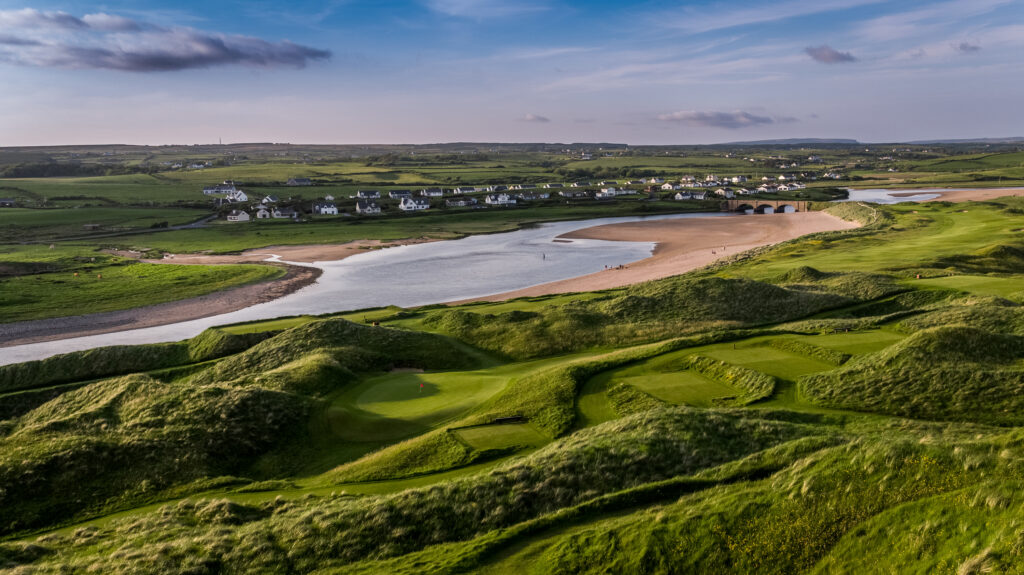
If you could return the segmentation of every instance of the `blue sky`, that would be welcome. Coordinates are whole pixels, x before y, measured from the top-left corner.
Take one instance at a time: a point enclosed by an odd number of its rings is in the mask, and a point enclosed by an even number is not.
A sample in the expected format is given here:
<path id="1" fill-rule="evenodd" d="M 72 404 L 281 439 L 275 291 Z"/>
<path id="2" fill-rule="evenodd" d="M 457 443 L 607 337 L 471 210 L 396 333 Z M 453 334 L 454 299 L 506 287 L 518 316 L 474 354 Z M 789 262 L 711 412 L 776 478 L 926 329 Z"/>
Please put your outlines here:
<path id="1" fill-rule="evenodd" d="M 548 142 L 605 141 L 638 144 L 690 144 L 786 137 L 834 137 L 876 141 L 1024 135 L 1024 0 L 849 0 L 584 2 L 563 0 L 302 0 L 205 1 L 114 0 L 106 2 L 0 0 L 0 145 L 119 143 L 153 144 L 270 141 L 302 143 L 417 143 L 463 141 Z"/>

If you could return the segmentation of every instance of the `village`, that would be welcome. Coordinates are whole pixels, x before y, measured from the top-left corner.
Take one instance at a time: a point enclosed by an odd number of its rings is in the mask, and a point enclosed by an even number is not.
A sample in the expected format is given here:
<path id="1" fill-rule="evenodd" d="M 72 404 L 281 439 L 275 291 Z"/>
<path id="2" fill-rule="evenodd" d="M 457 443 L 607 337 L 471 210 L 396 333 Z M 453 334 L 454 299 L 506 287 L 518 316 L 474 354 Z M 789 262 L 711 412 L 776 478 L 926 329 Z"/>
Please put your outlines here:
<path id="1" fill-rule="evenodd" d="M 418 189 L 360 189 L 343 199 L 328 193 L 310 201 L 299 198 L 283 198 L 269 193 L 262 197 L 243 190 L 240 183 L 230 180 L 203 188 L 204 195 L 214 196 L 215 205 L 222 208 L 231 207 L 222 213 L 226 222 L 237 223 L 265 219 L 298 220 L 306 216 L 375 216 L 395 208 L 399 213 L 425 211 L 436 207 L 484 209 L 490 207 L 506 207 L 538 202 L 572 203 L 578 201 L 604 201 L 631 196 L 635 199 L 688 201 L 729 200 L 742 196 L 795 192 L 806 189 L 808 181 L 816 181 L 820 176 L 811 173 L 762 176 L 756 180 L 744 175 L 718 177 L 715 173 L 702 176 L 684 175 L 674 179 L 659 177 L 623 181 L 605 180 L 594 183 L 588 181 L 536 184 L 523 183 L 485 186 L 429 187 Z M 289 187 L 303 188 L 317 185 L 311 178 L 290 178 L 285 185 Z M 822 175 L 822 179 L 843 180 L 842 174 L 830 171 Z M 344 202 L 350 207 L 338 207 L 346 199 L 355 201 Z"/>

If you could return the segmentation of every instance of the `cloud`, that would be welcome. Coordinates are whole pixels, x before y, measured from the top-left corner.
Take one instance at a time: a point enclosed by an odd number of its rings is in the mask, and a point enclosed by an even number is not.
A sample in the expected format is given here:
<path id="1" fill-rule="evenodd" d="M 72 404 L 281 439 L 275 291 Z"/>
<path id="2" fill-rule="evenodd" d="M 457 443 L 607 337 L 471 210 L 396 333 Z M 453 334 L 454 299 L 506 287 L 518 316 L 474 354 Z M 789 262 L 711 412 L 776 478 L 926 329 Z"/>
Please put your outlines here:
<path id="1" fill-rule="evenodd" d="M 102 13 L 85 15 L 81 20 L 92 29 L 115 32 L 132 32 L 139 31 L 143 28 L 139 23 L 133 20 L 119 16 Z"/>
<path id="2" fill-rule="evenodd" d="M 540 123 L 548 123 L 552 121 L 547 117 L 530 113 L 523 116 L 520 120 L 525 122 Z"/>
<path id="3" fill-rule="evenodd" d="M 767 116 L 758 116 L 745 111 L 721 112 L 679 111 L 673 113 L 658 115 L 659 121 L 678 123 L 696 127 L 705 127 L 731 129 L 736 129 L 775 124 L 777 120 Z M 787 122 L 798 121 L 794 118 L 783 118 Z"/>
<path id="4" fill-rule="evenodd" d="M 548 10 L 548 6 L 539 2 L 523 0 L 424 0 L 424 4 L 431 10 L 450 16 L 480 20 L 485 19 L 517 16 L 530 13 L 540 12 Z"/>
<path id="5" fill-rule="evenodd" d="M 961 42 L 955 49 L 961 53 L 968 54 L 979 52 L 982 49 L 980 45 L 974 45 L 967 42 Z"/>
<path id="6" fill-rule="evenodd" d="M 803 51 L 815 61 L 827 64 L 848 63 L 858 61 L 850 52 L 840 52 L 827 45 L 823 45 L 815 47 L 808 47 Z"/>
<path id="7" fill-rule="evenodd" d="M 0 12 L 0 43 L 8 48 L 0 54 L 0 62 L 26 66 L 78 69 L 105 69 L 136 72 L 161 72 L 229 65 L 304 68 L 310 61 L 330 59 L 330 52 L 300 45 L 288 41 L 272 42 L 249 36 L 215 34 L 190 28 L 164 28 L 124 17 L 102 13 L 86 15 L 80 18 L 61 12 L 42 12 L 32 9 Z M 17 32 L 17 36 L 7 35 L 6 31 Z"/>
<path id="8" fill-rule="evenodd" d="M 884 2 L 886 0 L 819 0 L 815 2 L 808 2 L 804 0 L 792 0 L 787 2 L 775 2 L 758 5 L 739 6 L 735 3 L 721 3 L 716 5 L 686 8 L 680 12 L 657 14 L 657 21 L 659 25 L 682 30 L 692 33 L 700 33 L 756 24 L 764 24 L 826 13 L 851 9 Z"/>

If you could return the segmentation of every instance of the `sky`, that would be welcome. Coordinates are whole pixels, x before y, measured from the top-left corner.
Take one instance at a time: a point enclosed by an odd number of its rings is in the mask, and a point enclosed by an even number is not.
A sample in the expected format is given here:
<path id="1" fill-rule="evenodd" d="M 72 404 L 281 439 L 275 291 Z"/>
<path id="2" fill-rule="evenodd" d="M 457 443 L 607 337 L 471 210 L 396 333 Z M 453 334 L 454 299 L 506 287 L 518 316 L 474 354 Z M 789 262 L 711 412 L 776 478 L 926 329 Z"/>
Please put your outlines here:
<path id="1" fill-rule="evenodd" d="M 0 0 L 0 146 L 83 144 L 189 144 L 253 142 L 330 143 L 545 142 L 610 142 L 634 144 L 699 144 L 781 138 L 852 138 L 867 142 L 1024 136 L 1024 0 L 813 0 L 615 1 L 593 0 L 153 0 Z"/>

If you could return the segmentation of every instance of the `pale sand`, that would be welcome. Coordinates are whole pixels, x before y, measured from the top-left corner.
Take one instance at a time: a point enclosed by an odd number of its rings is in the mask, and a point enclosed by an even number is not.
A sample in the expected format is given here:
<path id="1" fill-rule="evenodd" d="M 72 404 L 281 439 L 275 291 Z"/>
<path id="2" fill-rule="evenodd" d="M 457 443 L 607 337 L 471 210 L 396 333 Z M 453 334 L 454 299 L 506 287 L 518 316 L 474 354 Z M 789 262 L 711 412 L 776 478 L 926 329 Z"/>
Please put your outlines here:
<path id="1" fill-rule="evenodd" d="M 337 261 L 369 250 L 437 241 L 429 238 L 410 239 L 386 241 L 374 240 L 358 240 L 340 244 L 277 246 L 248 250 L 236 255 L 170 254 L 161 260 L 142 260 L 151 263 L 161 263 L 207 265 L 229 264 L 262 262 L 273 256 L 279 256 L 280 260 L 294 262 L 310 263 L 318 261 Z"/>
<path id="2" fill-rule="evenodd" d="M 558 237 L 658 243 L 652 256 L 619 269 L 610 269 L 586 275 L 495 295 L 452 303 L 463 303 L 471 301 L 501 301 L 514 298 L 609 289 L 672 276 L 703 267 L 717 260 L 755 248 L 781 242 L 812 233 L 856 228 L 860 225 L 821 212 L 755 215 L 728 217 L 659 220 L 603 225 L 570 232 Z"/>
<path id="3" fill-rule="evenodd" d="M 937 201 L 962 202 L 969 201 L 983 201 L 1010 196 L 1024 196 L 1024 188 L 999 188 L 994 189 L 953 190 L 945 191 L 934 191 L 924 192 L 911 190 L 899 192 L 893 192 L 888 195 L 895 197 L 907 197 L 923 193 L 931 193 L 940 194 L 939 198 L 927 200 L 915 200 L 920 202 Z"/>

